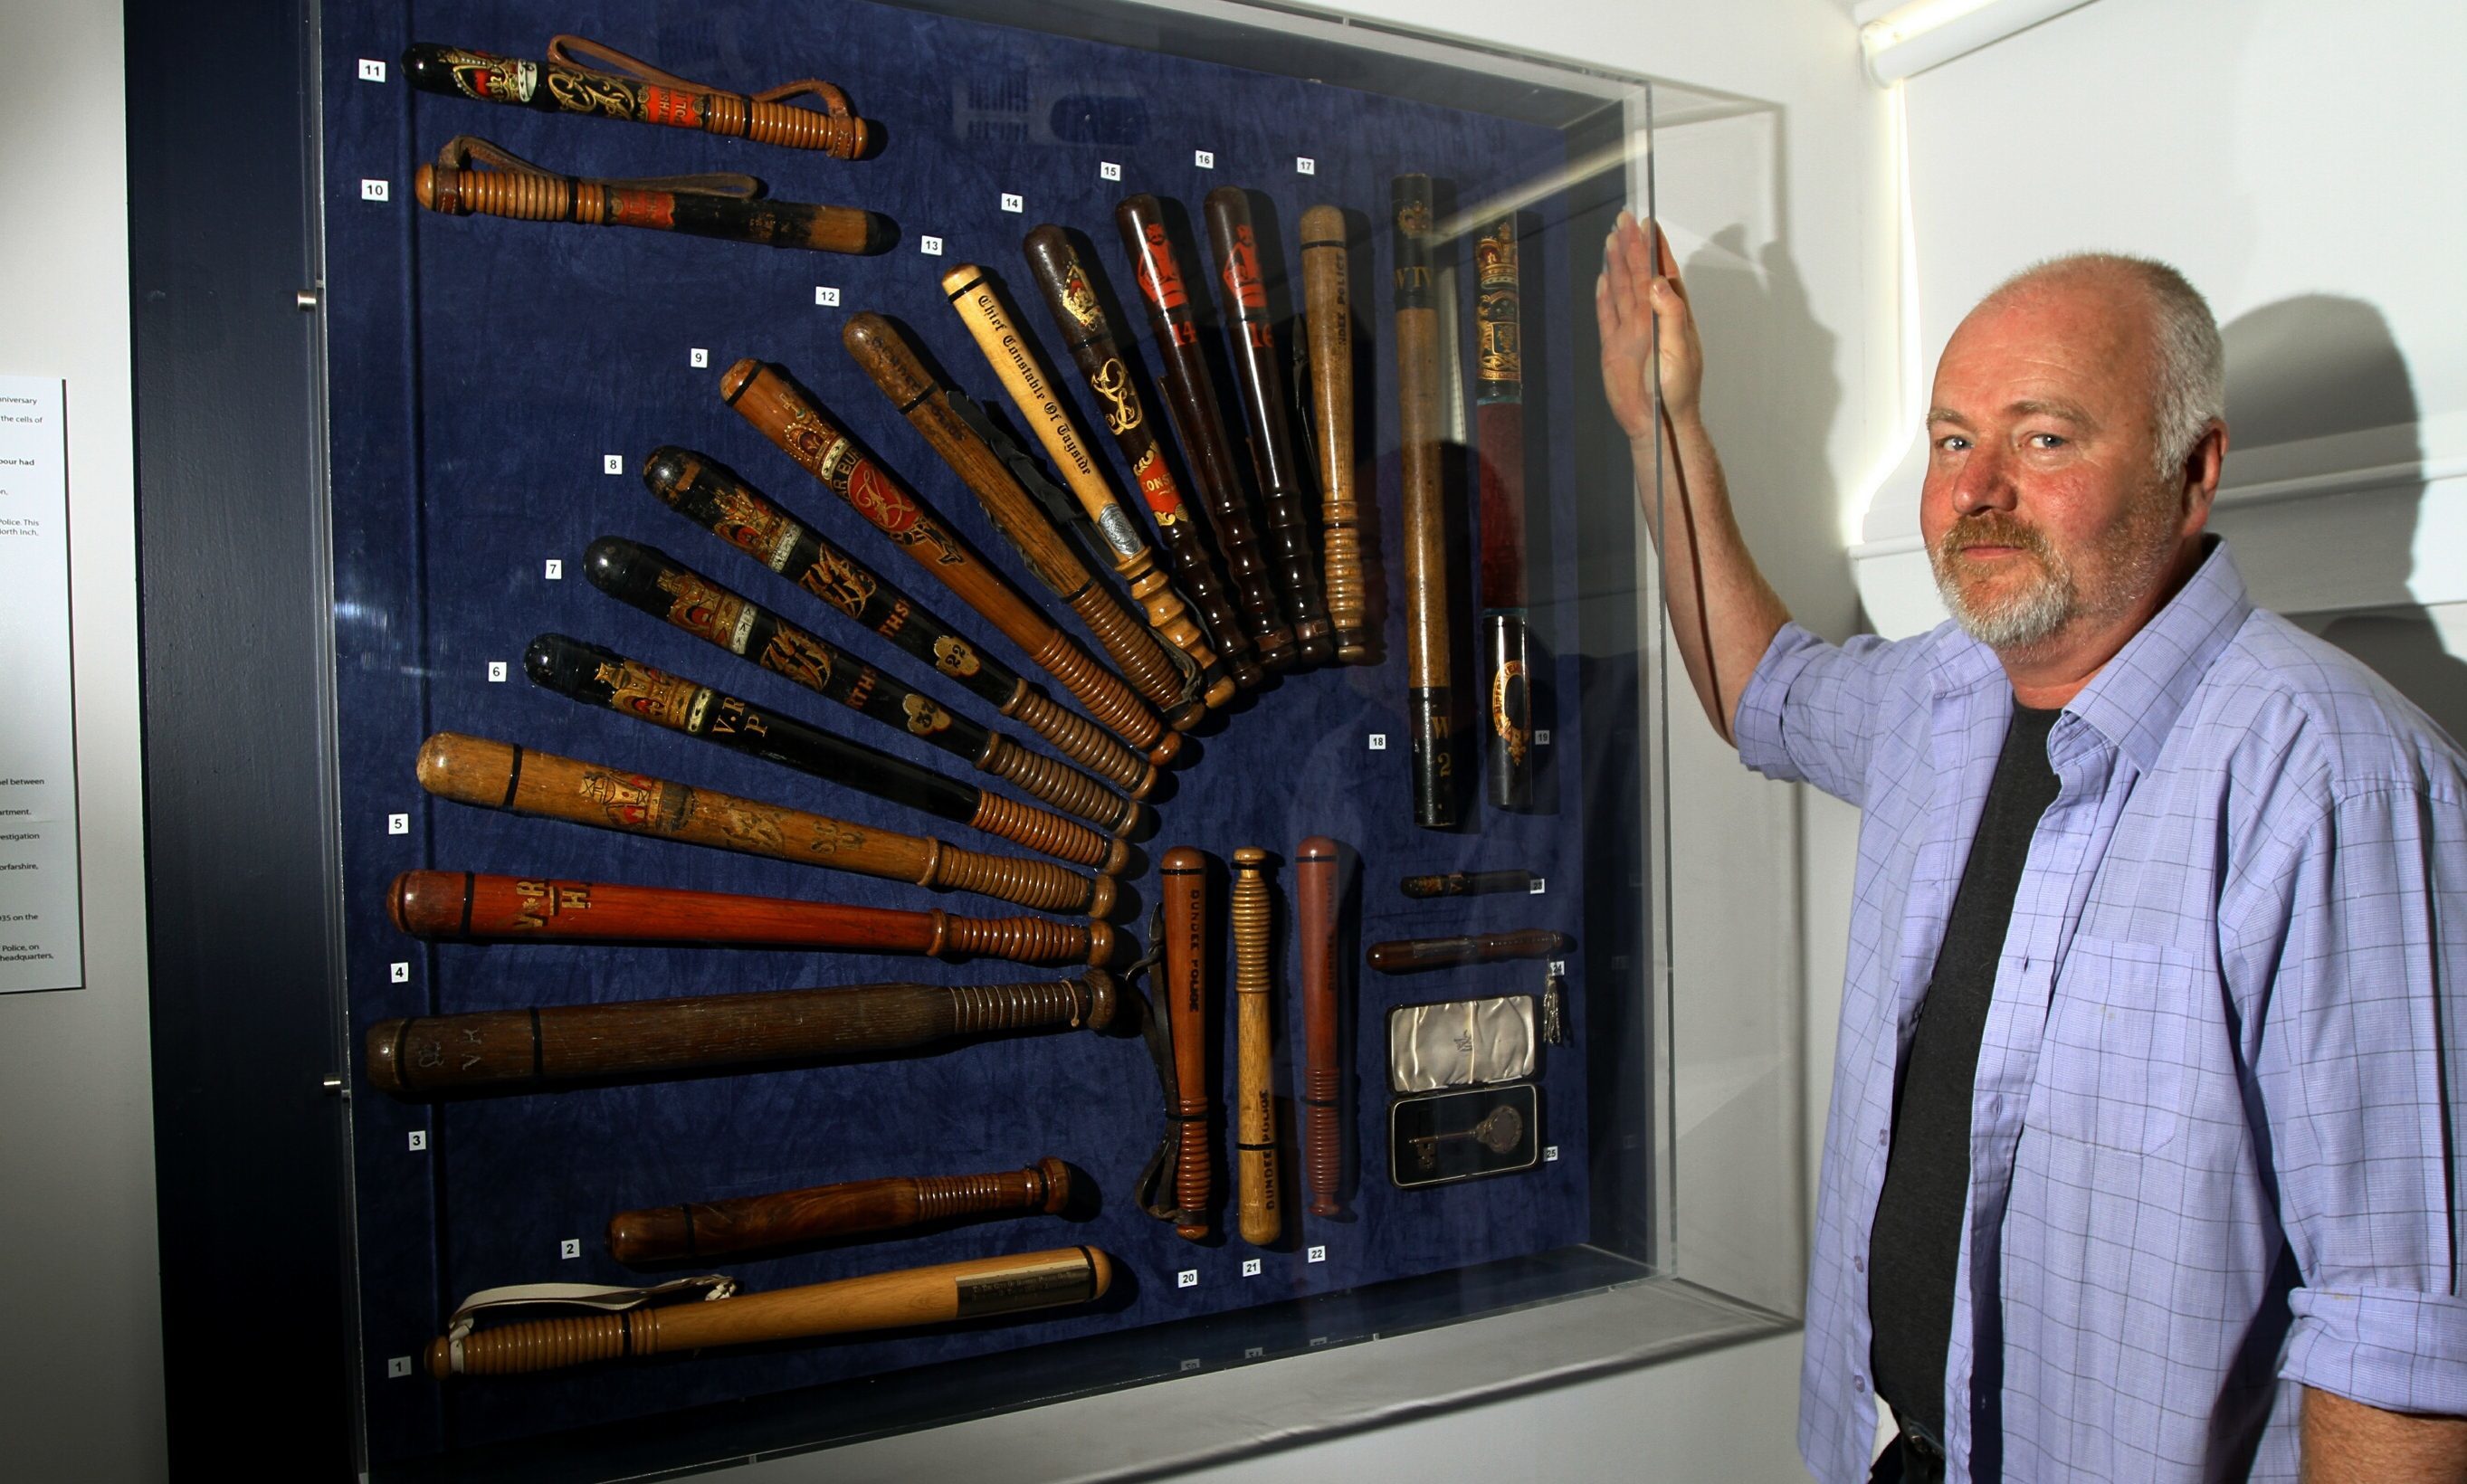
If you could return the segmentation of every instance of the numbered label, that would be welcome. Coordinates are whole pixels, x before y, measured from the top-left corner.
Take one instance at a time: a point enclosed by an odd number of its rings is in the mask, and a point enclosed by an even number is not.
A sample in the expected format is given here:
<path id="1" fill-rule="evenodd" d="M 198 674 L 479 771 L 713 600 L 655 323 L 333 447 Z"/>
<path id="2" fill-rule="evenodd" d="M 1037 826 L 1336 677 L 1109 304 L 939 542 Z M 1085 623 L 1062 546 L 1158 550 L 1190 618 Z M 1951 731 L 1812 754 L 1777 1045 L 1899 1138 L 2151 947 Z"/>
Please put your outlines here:
<path id="1" fill-rule="evenodd" d="M 1547 878 L 1535 877 L 1528 888 L 1528 894 L 1545 894 L 1547 888 Z"/>
<path id="2" fill-rule="evenodd" d="M 1196 1371 L 1201 1367 L 1202 1361 L 1194 1358 L 1181 1360 L 1179 1366 L 1180 1372 L 1187 1373 Z"/>
<path id="3" fill-rule="evenodd" d="M 818 285 L 815 290 L 815 304 L 820 306 L 838 306 L 841 303 L 840 290 L 835 286 Z"/>
<path id="4" fill-rule="evenodd" d="M 1264 1357 L 1264 1347 L 1256 1345 L 1245 1348 L 1244 1360 L 1258 1359 Z"/>
<path id="5" fill-rule="evenodd" d="M 357 60 L 358 76 L 361 80 L 381 83 L 386 79 L 387 66 L 383 60 L 364 57 Z"/>
<path id="6" fill-rule="evenodd" d="M 1543 1158 L 1545 1162 L 1555 1162 L 1559 1158 L 1559 1146 L 1545 1146 L 1543 1153 Z"/>
<path id="7" fill-rule="evenodd" d="M 387 831 L 389 835 L 400 836 L 409 834 L 410 821 L 407 813 L 392 813 L 387 816 Z"/>
<path id="8" fill-rule="evenodd" d="M 1246 1278 L 1259 1276 L 1263 1269 L 1262 1259 L 1249 1258 L 1242 1261 L 1241 1275 Z"/>
<path id="9" fill-rule="evenodd" d="M 386 1372 L 388 1379 L 403 1379 L 412 1376 L 412 1358 L 408 1356 L 388 1358 L 386 1364 Z M 382 67 L 381 63 L 375 65 Z"/>
<path id="10" fill-rule="evenodd" d="M 387 180 L 364 178 L 361 182 L 361 197 L 364 201 L 382 202 L 390 200 L 390 184 Z"/>
<path id="11" fill-rule="evenodd" d="M 691 369 L 706 369 L 710 365 L 708 349 L 694 348 L 690 349 L 689 362 Z"/>
<path id="12" fill-rule="evenodd" d="M 557 558 L 549 558 L 544 561 L 543 569 L 545 580 L 562 580 L 562 560 Z"/>
<path id="13" fill-rule="evenodd" d="M 425 1152 L 428 1146 L 426 1130 L 415 1130 L 409 1132 L 407 1138 L 407 1147 L 410 1152 Z"/>
<path id="14" fill-rule="evenodd" d="M 1566 972 L 1566 960 L 1555 958 L 1549 960 L 1549 972 L 1555 976 L 1564 976 Z"/>
<path id="15" fill-rule="evenodd" d="M 1002 211 L 1015 214 L 1024 212 L 1024 198 L 1020 193 L 1003 192 L 1000 197 L 1000 206 Z"/>
<path id="16" fill-rule="evenodd" d="M 1308 1342 L 1309 1348 L 1320 1348 L 1327 1345 L 1327 1336 L 1312 1337 Z"/>
<path id="17" fill-rule="evenodd" d="M 1191 1289 L 1197 1287 L 1199 1282 L 1199 1271 L 1194 1269 L 1179 1270 L 1176 1274 L 1176 1289 Z"/>
<path id="18" fill-rule="evenodd" d="M 1387 735 L 1383 733 L 1372 733 L 1368 735 L 1368 750 L 1373 752 L 1386 751 L 1388 743 Z"/>
<path id="19" fill-rule="evenodd" d="M 1206 169 L 1212 169 L 1215 164 L 1213 152 L 1210 150 L 1194 150 L 1193 161 L 1195 168 Z"/>
<path id="20" fill-rule="evenodd" d="M 1306 1248 L 1305 1257 L 1307 1263 L 1316 1264 L 1324 1262 L 1326 1257 L 1326 1248 L 1323 1245 L 1314 1245 Z"/>
<path id="21" fill-rule="evenodd" d="M 622 455 L 611 453 L 603 455 L 602 463 L 603 473 L 610 476 L 622 475 L 624 466 Z"/>
<path id="22" fill-rule="evenodd" d="M 492 661 L 487 663 L 487 678 L 490 683 L 504 683 L 508 677 L 508 663 L 503 661 Z"/>
<path id="23" fill-rule="evenodd" d="M 1100 179 L 1107 181 L 1119 181 L 1122 178 L 1120 167 L 1117 162 L 1100 162 L 1099 169 Z"/>
<path id="24" fill-rule="evenodd" d="M 930 235 L 922 235 L 919 240 L 919 251 L 924 256 L 941 256 L 943 252 L 943 240 L 939 236 Z"/>
<path id="25" fill-rule="evenodd" d="M 1532 734 L 1532 740 L 1536 746 L 1550 746 L 1551 741 L 1551 732 L 1550 729 L 1535 729 Z"/>
<path id="26" fill-rule="evenodd" d="M 564 1259 L 576 1259 L 581 1256 L 581 1241 L 577 1238 L 562 1239 L 559 1245 L 559 1258 Z"/>
<path id="27" fill-rule="evenodd" d="M 390 982 L 398 984 L 410 982 L 410 967 L 409 961 L 395 961 L 390 964 Z"/>
<path id="28" fill-rule="evenodd" d="M 1308 176 L 1316 174 L 1316 160 L 1311 157 L 1296 157 L 1295 168 L 1298 174 Z"/>

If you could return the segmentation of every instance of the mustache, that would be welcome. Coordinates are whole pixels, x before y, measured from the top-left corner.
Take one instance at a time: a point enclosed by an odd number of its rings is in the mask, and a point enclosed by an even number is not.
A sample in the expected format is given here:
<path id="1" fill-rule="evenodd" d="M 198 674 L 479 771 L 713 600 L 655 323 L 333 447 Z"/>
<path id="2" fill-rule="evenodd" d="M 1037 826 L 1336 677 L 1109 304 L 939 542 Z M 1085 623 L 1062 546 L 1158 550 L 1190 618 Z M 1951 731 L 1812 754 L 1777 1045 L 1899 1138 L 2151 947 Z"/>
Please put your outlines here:
<path id="1" fill-rule="evenodd" d="M 2002 511 L 1984 510 L 1961 518 L 1939 538 L 1936 549 L 1940 557 L 1950 557 L 1976 546 L 1998 546 L 2021 549 L 2045 564 L 2050 553 L 2044 535 L 2036 528 Z"/>

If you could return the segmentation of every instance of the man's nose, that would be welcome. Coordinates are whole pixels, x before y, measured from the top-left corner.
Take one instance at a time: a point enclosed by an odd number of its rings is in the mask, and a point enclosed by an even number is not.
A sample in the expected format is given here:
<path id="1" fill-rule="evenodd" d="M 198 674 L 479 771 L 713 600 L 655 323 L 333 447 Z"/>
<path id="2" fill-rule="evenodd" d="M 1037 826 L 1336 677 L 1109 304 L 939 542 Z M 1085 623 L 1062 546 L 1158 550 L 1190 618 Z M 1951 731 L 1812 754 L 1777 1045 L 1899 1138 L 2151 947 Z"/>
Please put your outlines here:
<path id="1" fill-rule="evenodd" d="M 1951 495 L 1955 514 L 1964 516 L 1990 509 L 2009 512 L 2015 506 L 2017 492 L 2009 455 L 1984 439 L 1962 460 Z"/>

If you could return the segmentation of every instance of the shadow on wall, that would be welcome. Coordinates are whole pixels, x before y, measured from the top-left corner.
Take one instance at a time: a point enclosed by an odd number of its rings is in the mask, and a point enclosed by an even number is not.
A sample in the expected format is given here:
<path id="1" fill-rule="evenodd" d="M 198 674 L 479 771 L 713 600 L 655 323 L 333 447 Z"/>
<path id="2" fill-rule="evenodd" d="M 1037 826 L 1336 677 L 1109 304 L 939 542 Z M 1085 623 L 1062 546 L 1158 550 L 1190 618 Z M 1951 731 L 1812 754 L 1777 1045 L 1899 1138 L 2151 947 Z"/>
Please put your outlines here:
<path id="1" fill-rule="evenodd" d="M 1844 392 L 1834 369 L 1837 337 L 1810 312 L 1806 286 L 1782 236 L 1751 250 L 1744 225 L 1718 230 L 1682 267 L 1707 347 L 1706 416 L 1722 456 L 1747 547 L 1800 623 L 1837 642 L 1853 632 L 1859 621 L 1858 596 L 1843 553 L 1826 449 Z"/>
<path id="2" fill-rule="evenodd" d="M 2232 452 L 2417 424 L 2420 416 L 2410 372 L 2382 313 L 2369 303 L 2339 296 L 2305 295 L 2260 306 L 2222 326 L 2228 364 L 2228 412 Z M 2419 604 L 2293 614 L 2297 622 L 2365 662 L 2456 738 L 2467 736 L 2467 663 L 2453 655 L 2433 617 Z M 2273 551 L 2266 528 L 2269 506 L 2241 511 L 2230 498 L 2212 524 L 2234 540 L 2245 526 L 2260 540 L 2247 571 L 2266 603 L 2268 564 L 2275 559 L 2335 562 L 2359 592 L 2403 592 L 2413 571 L 2415 520 L 2427 489 L 2421 479 L 2346 498 L 2368 498 L 2375 507 L 2404 509 L 2405 520 L 2361 519 L 2342 526 L 2350 544 L 2334 552 Z M 2403 447 L 2376 448 L 2373 461 L 2422 465 L 2421 444 L 2410 438 Z"/>

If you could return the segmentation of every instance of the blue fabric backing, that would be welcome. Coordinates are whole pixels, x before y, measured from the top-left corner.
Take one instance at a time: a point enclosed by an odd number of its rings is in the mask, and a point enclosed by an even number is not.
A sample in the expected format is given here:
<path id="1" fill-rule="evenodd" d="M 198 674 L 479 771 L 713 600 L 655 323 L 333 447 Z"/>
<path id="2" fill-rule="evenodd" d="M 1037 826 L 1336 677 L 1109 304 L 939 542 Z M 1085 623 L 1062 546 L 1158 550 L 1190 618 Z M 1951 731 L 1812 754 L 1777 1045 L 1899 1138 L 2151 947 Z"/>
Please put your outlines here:
<path id="1" fill-rule="evenodd" d="M 987 849 L 1012 846 L 540 691 L 522 679 L 522 648 L 546 629 L 602 642 L 945 771 L 953 762 L 594 593 L 579 573 L 584 546 L 604 532 L 653 543 L 912 682 L 935 679 L 659 506 L 638 480 L 647 451 L 670 441 L 711 453 L 1025 671 L 1020 656 L 721 404 L 719 371 L 743 354 L 785 365 L 1024 591 L 1039 592 L 968 496 L 836 344 L 847 314 L 870 307 L 906 324 L 974 396 L 1008 412 L 937 278 L 962 260 L 991 267 L 1095 426 L 1017 251 L 1027 227 L 1052 219 L 1092 238 L 1119 306 L 1133 290 L 1111 214 L 1122 193 L 1150 190 L 1195 216 L 1207 189 L 1231 182 L 1259 191 L 1270 269 L 1292 273 L 1301 211 L 1327 199 L 1383 225 L 1391 175 L 1426 169 L 1472 201 L 1566 164 L 1566 142 L 1545 127 L 1196 61 L 848 0 L 832 5 L 388 4 L 335 0 L 323 16 L 332 486 L 351 1035 L 384 1017 L 874 980 L 1007 981 L 1046 970 L 849 955 L 419 945 L 388 926 L 382 893 L 396 872 L 424 865 L 1009 915 L 1007 905 L 433 801 L 413 781 L 415 749 L 430 731 L 457 729 Z M 1140 1044 L 1073 1032 L 903 1060 L 428 1105 L 362 1091 L 355 1103 L 358 1262 L 371 1452 L 376 1462 L 1319 1293 L 1582 1243 L 1589 1234 L 1585 1059 L 1555 1052 L 1540 1080 L 1555 1161 L 1512 1178 L 1400 1193 L 1386 1179 L 1385 1012 L 1399 1003 L 1538 990 L 1531 963 L 1390 979 L 1353 961 L 1351 1178 L 1343 1219 L 1299 1220 L 1284 1248 L 1260 1253 L 1222 1235 L 1194 1247 L 1138 1211 L 1129 1190 L 1164 1122 Z M 1041 1217 L 723 1266 L 756 1290 L 983 1254 L 1087 1243 L 1113 1253 L 1126 1279 L 1106 1306 L 990 1325 L 794 1345 L 489 1383 L 388 1378 L 389 1359 L 418 1355 L 464 1293 L 508 1282 L 640 1280 L 606 1257 L 600 1232 L 615 1210 L 871 1177 L 1013 1169 L 1054 1153 L 1101 1187 L 1101 1212 L 1083 1224 Z M 1358 940 L 1538 925 L 1576 932 L 1582 901 L 1572 453 L 1531 430 L 1536 652 L 1550 656 L 1545 808 L 1521 818 L 1487 810 L 1469 777 L 1463 833 L 1425 833 L 1410 823 L 1401 620 L 1390 603 L 1383 664 L 1286 677 L 1193 742 L 1132 888 L 1143 918 L 1166 846 L 1269 847 L 1287 894 L 1296 842 L 1327 833 L 1361 853 Z M 883 157 L 852 164 L 691 133 L 430 98 L 400 82 L 400 50 L 418 38 L 538 57 L 550 31 L 569 29 L 743 92 L 819 74 L 891 130 Z M 411 200 L 411 171 L 463 131 L 565 172 L 617 177 L 746 170 L 782 198 L 863 205 L 898 220 L 900 245 L 874 259 L 789 252 L 645 232 L 430 215 Z M 1524 250 L 1529 377 L 1541 388 L 1578 389 L 1569 312 L 1592 246 L 1571 244 L 1556 197 L 1531 207 Z M 1357 256 L 1356 301 L 1378 376 L 1363 448 L 1377 455 L 1382 565 L 1392 594 L 1401 569 L 1385 225 Z M 1400 874 L 1504 866 L 1544 874 L 1545 895 L 1414 904 L 1394 890 Z M 1292 1096 L 1301 1061 L 1287 909 L 1279 907 L 1279 1090 Z M 1217 1046 L 1231 1083 L 1229 962 L 1219 961 Z M 1457 573 L 1460 648 L 1470 649 L 1470 551 Z M 946 682 L 938 690 L 983 722 L 999 719 Z M 360 80 L 361 57 L 387 63 L 385 82 Z M 1143 319 L 1117 326 L 1146 358 Z M 1470 335 L 1470 264 L 1459 281 Z"/>

